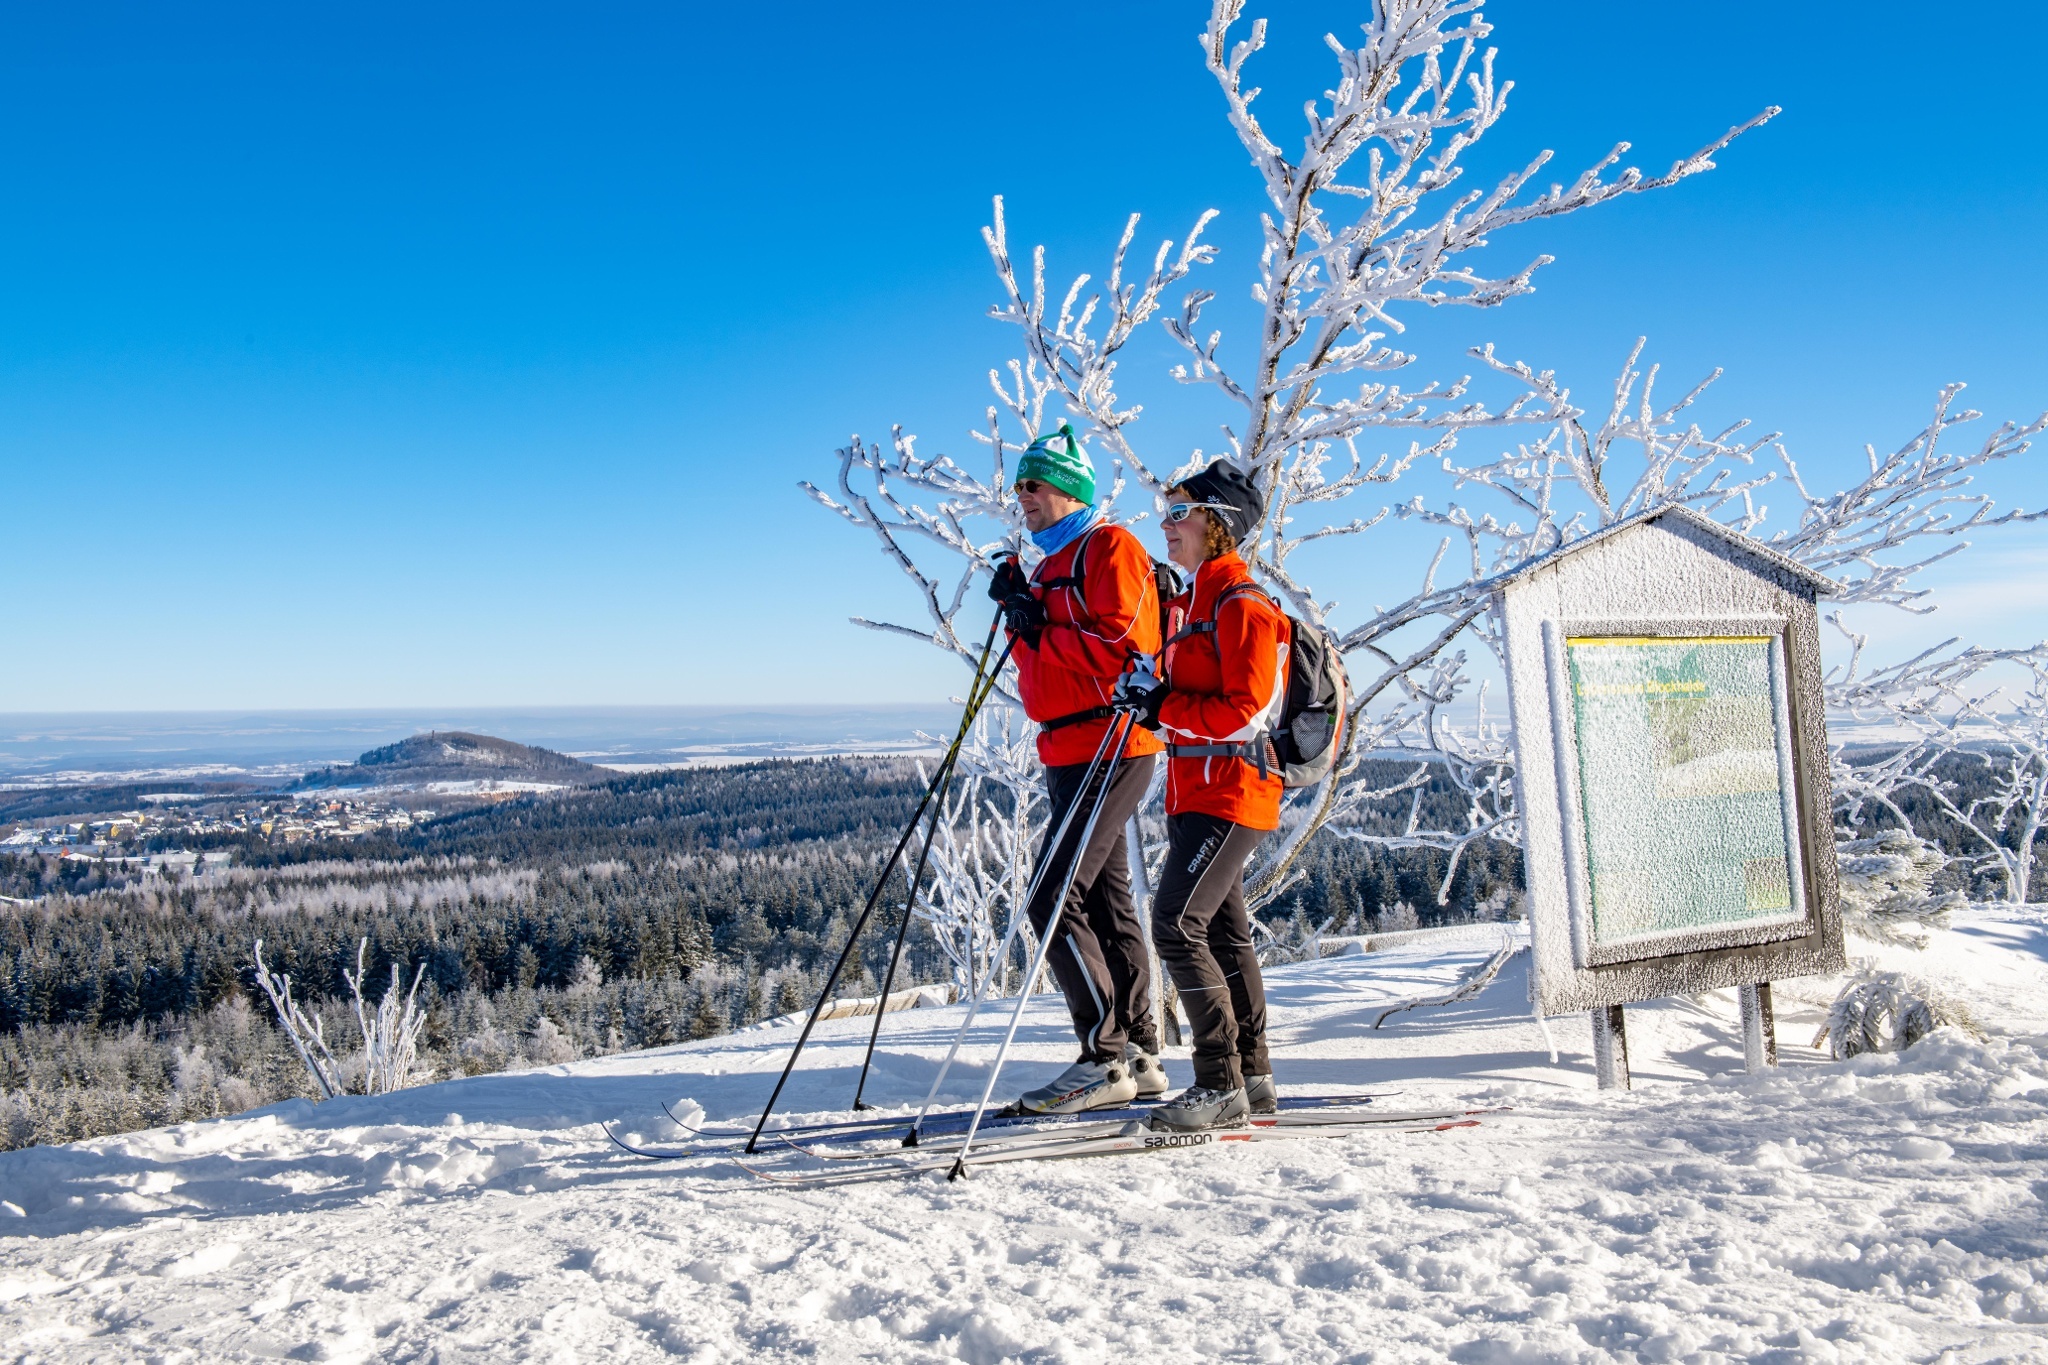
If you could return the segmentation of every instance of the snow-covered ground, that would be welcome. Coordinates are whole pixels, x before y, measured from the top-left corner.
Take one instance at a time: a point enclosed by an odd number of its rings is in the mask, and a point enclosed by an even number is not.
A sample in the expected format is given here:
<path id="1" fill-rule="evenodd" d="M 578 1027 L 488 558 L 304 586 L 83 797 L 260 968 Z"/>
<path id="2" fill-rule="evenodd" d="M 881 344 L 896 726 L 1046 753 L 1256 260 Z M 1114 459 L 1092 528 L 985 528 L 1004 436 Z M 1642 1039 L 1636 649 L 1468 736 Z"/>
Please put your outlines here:
<path id="1" fill-rule="evenodd" d="M 472 1079 L 0 1157 L 0 1357 L 8 1360 L 409 1359 L 1348 1360 L 2042 1360 L 2048 1357 L 2048 932 L 2040 915 L 1977 913 L 1922 952 L 1883 950 L 1975 1003 L 1993 1037 L 1941 1033 L 1904 1053 L 1831 1064 L 1809 1049 L 1828 984 L 1784 982 L 1778 990 L 1782 1068 L 1761 1078 L 1742 1074 L 1733 993 L 1630 1009 L 1635 1092 L 1595 1092 L 1584 1018 L 1550 1021 L 1563 1056 L 1554 1066 L 1528 1009 L 1522 953 L 1476 1001 L 1370 1023 L 1385 1004 L 1442 988 L 1499 944 L 1492 928 L 1272 971 L 1276 1068 L 1284 1088 L 1401 1090 L 1400 1104 L 1451 1099 L 1514 1107 L 1476 1130 L 1313 1139 L 986 1169 L 953 1186 L 938 1177 L 819 1190 L 764 1185 L 722 1160 L 651 1164 L 613 1150 L 593 1124 L 617 1116 L 646 1137 L 676 1140 L 657 1104 L 687 1099 L 718 1120 L 756 1112 L 792 1038 L 778 1029 L 526 1073 Z M 920 1097 L 958 1007 L 890 1015 L 872 1097 L 903 1103 Z M 868 1020 L 825 1024 L 784 1108 L 821 1111 L 846 1103 Z M 1037 1081 L 1069 1057 L 1062 1009 L 1035 1001 L 1005 1090 Z M 948 1088 L 964 1097 L 983 1079 L 971 1065 Z M 992 1053 L 994 1021 L 975 1038 L 979 1060 Z"/>

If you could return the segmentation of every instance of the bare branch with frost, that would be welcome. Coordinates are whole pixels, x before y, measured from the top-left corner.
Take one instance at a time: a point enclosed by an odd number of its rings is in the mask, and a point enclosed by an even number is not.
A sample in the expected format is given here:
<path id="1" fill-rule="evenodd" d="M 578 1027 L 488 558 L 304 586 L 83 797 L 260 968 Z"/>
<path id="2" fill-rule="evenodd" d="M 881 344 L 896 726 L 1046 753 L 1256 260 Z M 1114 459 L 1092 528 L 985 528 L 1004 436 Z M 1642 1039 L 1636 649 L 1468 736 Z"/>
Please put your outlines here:
<path id="1" fill-rule="evenodd" d="M 1501 970 L 1520 948 L 1513 933 L 1503 933 L 1500 945 L 1488 959 L 1471 969 L 1447 991 L 1435 995 L 1410 999 L 1385 1010 L 1377 1016 L 1372 1026 L 1376 1031 L 1393 1015 L 1420 1008 L 1431 1008 L 1466 1002 L 1476 998 L 1497 979 Z"/>
<path id="2" fill-rule="evenodd" d="M 2033 438 L 2048 428 L 2048 413 L 2024 425 L 2007 420 L 1994 429 L 1971 454 L 1943 453 L 1941 443 L 1957 425 L 1981 418 L 1976 410 L 1951 410 L 1964 385 L 1950 384 L 1941 391 L 1930 423 L 1891 455 L 1880 459 L 1873 446 L 1864 446 L 1870 475 L 1855 487 L 1822 498 L 1809 493 L 1791 457 L 1784 456 L 1786 475 L 1803 501 L 1797 529 L 1772 537 L 1773 547 L 1842 583 L 1845 591 L 1835 599 L 1844 603 L 1878 602 L 1920 612 L 1933 609 L 1920 603 L 1928 591 L 1908 589 L 1911 575 L 1968 547 L 1963 533 L 2042 519 L 2048 510 L 1995 512 L 1990 496 L 1968 492 L 1975 470 L 2026 452 Z M 1952 542 L 1935 553 L 1894 563 L 1885 559 L 1931 538 Z"/>
<path id="3" fill-rule="evenodd" d="M 402 991 L 399 964 L 392 963 L 390 987 L 374 1010 L 363 999 L 368 939 L 364 936 L 359 943 L 356 971 L 352 976 L 345 967 L 341 974 L 351 990 L 353 1010 L 364 1044 L 363 1065 L 364 1094 L 391 1093 L 432 1078 L 419 1066 L 418 1045 L 426 1020 L 416 1001 L 425 963 L 419 964 L 410 992 Z"/>
<path id="4" fill-rule="evenodd" d="M 293 996 L 290 976 L 270 971 L 264 962 L 262 938 L 255 940 L 253 953 L 258 983 L 272 1003 L 282 1028 L 314 1080 L 324 1099 L 331 1099 L 345 1092 L 341 1067 L 325 1040 L 322 1022 L 316 1017 L 309 1017 Z"/>
<path id="5" fill-rule="evenodd" d="M 977 719 L 961 752 L 958 772 L 932 841 L 929 884 L 917 903 L 916 914 L 926 923 L 951 967 L 954 982 L 964 994 L 983 988 L 1004 965 L 993 957 L 1009 918 L 1021 905 L 1045 819 L 1032 730 L 1020 711 L 1000 705 L 987 707 Z"/>
<path id="6" fill-rule="evenodd" d="M 1863 637 L 1850 635 L 1855 647 L 1849 662 L 1828 675 L 1830 707 L 1859 721 L 1882 721 L 1901 728 L 1911 739 L 1877 765 L 1841 764 L 1851 770 L 1851 800 L 1881 805 L 1912 832 L 1896 802 L 1898 792 L 1918 792 L 1979 850 L 1971 865 L 2000 875 L 2009 903 L 2028 903 L 2032 892 L 2035 850 L 2048 823 L 2048 642 L 2026 649 L 1961 648 L 1953 639 L 1893 666 L 1859 673 Z M 1958 764 L 1972 764 L 1989 789 L 1965 788 L 1955 775 Z M 2019 674 L 2024 685 L 2016 692 L 1994 680 L 1999 673 Z M 1829 619 L 1848 635 L 1837 613 Z"/>

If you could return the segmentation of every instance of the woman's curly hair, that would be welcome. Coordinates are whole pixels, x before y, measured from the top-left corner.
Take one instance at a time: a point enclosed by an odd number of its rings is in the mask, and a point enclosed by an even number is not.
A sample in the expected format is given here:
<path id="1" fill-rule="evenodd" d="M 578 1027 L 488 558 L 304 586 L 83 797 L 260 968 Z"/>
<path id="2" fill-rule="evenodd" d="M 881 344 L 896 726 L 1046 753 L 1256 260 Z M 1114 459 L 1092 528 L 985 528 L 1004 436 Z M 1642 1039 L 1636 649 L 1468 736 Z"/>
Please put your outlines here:
<path id="1" fill-rule="evenodd" d="M 1236 539 L 1209 508 L 1198 508 L 1198 514 L 1204 518 L 1205 532 L 1204 561 L 1212 561 L 1237 549 Z M 1169 503 L 1177 501 L 1201 502 L 1182 485 L 1168 490 L 1166 496 Z"/>

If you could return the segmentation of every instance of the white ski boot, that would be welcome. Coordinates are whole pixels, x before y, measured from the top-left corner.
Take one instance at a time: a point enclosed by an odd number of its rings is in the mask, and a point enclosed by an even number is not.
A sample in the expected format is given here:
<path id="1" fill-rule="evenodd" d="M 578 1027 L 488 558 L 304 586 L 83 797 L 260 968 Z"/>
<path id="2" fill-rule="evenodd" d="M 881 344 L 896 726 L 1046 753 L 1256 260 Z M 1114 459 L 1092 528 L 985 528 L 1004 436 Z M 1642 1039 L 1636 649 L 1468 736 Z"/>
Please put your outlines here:
<path id="1" fill-rule="evenodd" d="M 1277 1088 L 1272 1075 L 1268 1074 L 1248 1074 L 1244 1077 L 1247 1100 L 1252 1114 L 1270 1114 L 1278 1112 L 1278 1099 Z"/>
<path id="2" fill-rule="evenodd" d="M 1250 1115 L 1245 1089 L 1214 1090 L 1194 1085 L 1169 1102 L 1153 1111 L 1149 1119 L 1151 1129 L 1168 1132 L 1189 1132 L 1242 1125 Z"/>
<path id="3" fill-rule="evenodd" d="M 1073 1064 L 1047 1085 L 1028 1091 L 1017 1100 L 1016 1109 L 1027 1114 L 1067 1114 L 1127 1104 L 1139 1094 L 1137 1086 L 1121 1061 L 1093 1062 L 1084 1059 Z"/>
<path id="4" fill-rule="evenodd" d="M 1169 1084 L 1157 1055 L 1132 1044 L 1127 1044 L 1124 1056 L 1124 1064 L 1135 1085 L 1137 1099 L 1155 1098 L 1168 1092 Z"/>

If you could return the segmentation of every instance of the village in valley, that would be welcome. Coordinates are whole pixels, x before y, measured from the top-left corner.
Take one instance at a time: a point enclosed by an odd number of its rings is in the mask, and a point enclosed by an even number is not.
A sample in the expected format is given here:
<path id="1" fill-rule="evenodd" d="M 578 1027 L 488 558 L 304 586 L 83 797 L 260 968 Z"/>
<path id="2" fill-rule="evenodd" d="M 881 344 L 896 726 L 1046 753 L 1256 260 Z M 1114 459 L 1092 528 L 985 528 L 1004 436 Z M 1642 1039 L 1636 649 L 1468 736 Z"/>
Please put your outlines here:
<path id="1" fill-rule="evenodd" d="M 381 833 L 406 831 L 436 816 L 433 809 L 411 809 L 397 802 L 321 794 L 306 796 L 267 794 L 225 801 L 209 795 L 172 793 L 148 797 L 148 807 L 86 820 L 26 820 L 0 840 L 0 849 L 13 854 L 37 852 L 66 861 L 137 871 L 147 875 L 188 875 L 230 863 L 233 853 L 220 846 L 261 841 L 290 846 L 313 840 L 354 840 Z"/>

